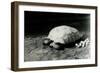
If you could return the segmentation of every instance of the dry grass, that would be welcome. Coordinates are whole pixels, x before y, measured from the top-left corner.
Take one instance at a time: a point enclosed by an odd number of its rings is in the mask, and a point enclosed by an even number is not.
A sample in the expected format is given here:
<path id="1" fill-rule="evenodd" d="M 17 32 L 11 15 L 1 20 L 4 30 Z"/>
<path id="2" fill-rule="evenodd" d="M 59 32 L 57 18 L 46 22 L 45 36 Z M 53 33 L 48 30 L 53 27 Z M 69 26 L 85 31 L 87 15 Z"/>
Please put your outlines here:
<path id="1" fill-rule="evenodd" d="M 63 50 L 59 50 L 51 49 L 50 47 L 42 45 L 44 44 L 42 44 L 43 42 L 43 38 L 46 36 L 27 36 L 29 37 L 25 37 L 24 42 L 24 48 L 25 46 L 24 51 L 24 61 L 40 61 L 55 60 L 70 59 L 85 59 L 90 58 L 90 46 L 88 45 L 87 47 L 81 48 L 66 48 Z"/>

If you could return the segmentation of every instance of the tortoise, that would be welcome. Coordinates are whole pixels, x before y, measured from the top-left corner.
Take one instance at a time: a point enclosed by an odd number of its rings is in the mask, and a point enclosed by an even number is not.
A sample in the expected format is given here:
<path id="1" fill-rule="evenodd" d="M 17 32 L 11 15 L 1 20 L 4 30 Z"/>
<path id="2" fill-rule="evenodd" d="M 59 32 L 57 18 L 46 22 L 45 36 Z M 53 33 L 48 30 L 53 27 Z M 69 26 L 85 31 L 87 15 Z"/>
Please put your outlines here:
<path id="1" fill-rule="evenodd" d="M 81 41 L 85 40 L 86 38 L 85 36 L 83 39 L 83 34 L 80 32 L 78 32 L 80 31 L 75 28 L 70 26 L 65 25 L 61 25 L 61 26 L 54 27 L 53 30 L 52 28 L 48 35 L 47 38 L 46 36 L 43 42 L 44 45 L 47 45 L 51 47 L 51 48 L 60 49 L 65 47 L 69 47 L 67 48 L 72 47 L 78 46 L 79 48 L 81 45 L 79 47 L 78 43 Z M 84 44 L 83 41 L 82 44 Z"/>

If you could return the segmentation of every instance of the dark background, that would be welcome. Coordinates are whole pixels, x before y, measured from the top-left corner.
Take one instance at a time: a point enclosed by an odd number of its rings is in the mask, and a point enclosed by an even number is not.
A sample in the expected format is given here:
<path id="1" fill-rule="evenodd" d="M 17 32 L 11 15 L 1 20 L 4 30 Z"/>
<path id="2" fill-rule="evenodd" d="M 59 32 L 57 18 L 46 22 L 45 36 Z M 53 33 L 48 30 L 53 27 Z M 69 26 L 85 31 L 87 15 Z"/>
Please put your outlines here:
<path id="1" fill-rule="evenodd" d="M 82 31 L 89 32 L 90 30 L 90 15 L 88 14 L 82 14 L 68 13 L 60 13 L 56 12 L 58 13 L 54 12 L 41 12 L 37 11 L 39 12 L 33 11 L 24 11 L 24 18 L 25 16 L 24 21 L 25 25 L 24 29 L 25 27 L 24 33 L 25 31 L 25 35 L 41 35 L 48 34 L 50 30 L 54 27 L 62 25 L 66 25 L 71 26 L 76 28 L 80 31 Z"/>

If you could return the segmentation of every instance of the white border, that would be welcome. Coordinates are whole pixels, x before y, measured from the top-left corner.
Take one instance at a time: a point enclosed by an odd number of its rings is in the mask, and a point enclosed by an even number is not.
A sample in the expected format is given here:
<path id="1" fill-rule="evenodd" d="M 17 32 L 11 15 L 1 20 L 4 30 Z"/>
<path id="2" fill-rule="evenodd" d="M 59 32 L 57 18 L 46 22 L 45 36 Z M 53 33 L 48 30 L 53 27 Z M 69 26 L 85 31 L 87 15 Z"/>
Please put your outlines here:
<path id="1" fill-rule="evenodd" d="M 19 53 L 18 58 L 19 56 L 19 62 L 18 60 L 19 64 L 19 68 L 26 68 L 30 67 L 28 68 L 33 67 L 31 68 L 38 67 L 42 67 L 55 66 L 70 65 L 75 65 L 90 64 L 95 64 L 95 38 L 94 40 L 95 36 L 95 10 L 91 9 L 87 9 L 75 8 L 69 8 L 65 7 L 67 8 L 59 7 L 51 7 L 37 6 L 31 6 L 19 5 L 19 19 L 18 17 L 19 21 Z M 24 62 L 24 11 L 40 11 L 44 12 L 42 11 L 47 12 L 55 12 L 70 13 L 79 13 L 90 14 L 91 16 L 90 15 L 91 21 L 90 20 L 91 25 L 90 27 L 91 33 L 91 58 L 89 59 L 73 60 L 66 60 L 52 61 L 38 61 L 28 62 Z"/>

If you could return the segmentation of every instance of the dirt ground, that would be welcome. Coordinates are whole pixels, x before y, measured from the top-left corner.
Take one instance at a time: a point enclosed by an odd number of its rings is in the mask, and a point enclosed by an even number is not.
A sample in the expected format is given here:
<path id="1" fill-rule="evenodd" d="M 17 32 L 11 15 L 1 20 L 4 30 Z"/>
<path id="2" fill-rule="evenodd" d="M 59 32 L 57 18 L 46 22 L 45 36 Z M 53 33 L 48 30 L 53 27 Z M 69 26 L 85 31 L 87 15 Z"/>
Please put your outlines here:
<path id="1" fill-rule="evenodd" d="M 86 46 L 88 47 L 80 48 L 66 48 L 63 50 L 58 50 L 49 48 L 51 47 L 45 46 L 41 43 L 43 43 L 43 38 L 46 36 L 41 35 L 43 36 L 28 36 L 24 38 L 24 60 L 25 62 L 32 61 L 40 61 L 55 60 L 62 60 L 66 59 L 64 60 L 71 59 L 86 59 L 90 58 L 90 45 Z"/>

